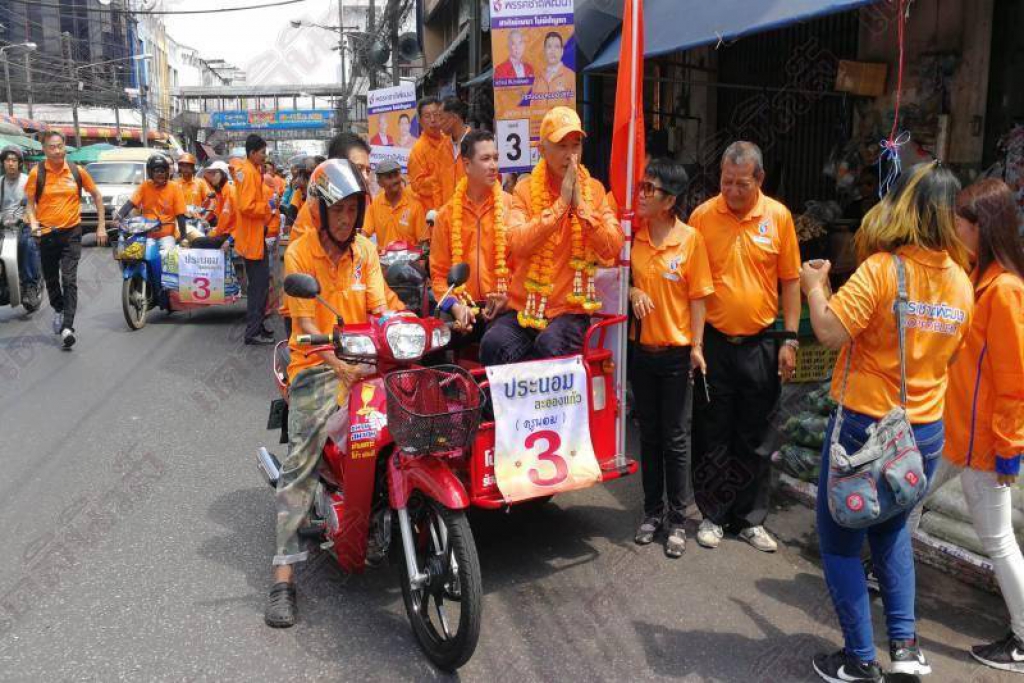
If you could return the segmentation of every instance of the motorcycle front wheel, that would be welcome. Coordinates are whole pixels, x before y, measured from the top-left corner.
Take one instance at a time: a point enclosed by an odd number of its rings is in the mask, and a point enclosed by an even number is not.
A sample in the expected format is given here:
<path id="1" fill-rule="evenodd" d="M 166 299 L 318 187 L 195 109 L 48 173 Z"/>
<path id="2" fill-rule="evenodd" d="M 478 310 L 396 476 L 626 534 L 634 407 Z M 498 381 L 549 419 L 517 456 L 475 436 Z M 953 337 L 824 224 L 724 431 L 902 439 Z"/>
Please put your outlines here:
<path id="1" fill-rule="evenodd" d="M 145 327 L 148 309 L 148 296 L 146 279 L 140 276 L 136 276 L 123 280 L 121 300 L 124 317 L 131 330 L 138 330 Z"/>
<path id="2" fill-rule="evenodd" d="M 478 643 L 481 620 L 482 592 L 480 565 L 475 543 L 465 512 L 448 509 L 431 500 L 410 501 L 409 511 L 414 541 L 416 566 L 429 577 L 423 585 L 415 587 L 409 582 L 408 559 L 403 550 L 400 582 L 407 614 L 420 647 L 433 664 L 443 671 L 453 672 L 470 660 Z"/>

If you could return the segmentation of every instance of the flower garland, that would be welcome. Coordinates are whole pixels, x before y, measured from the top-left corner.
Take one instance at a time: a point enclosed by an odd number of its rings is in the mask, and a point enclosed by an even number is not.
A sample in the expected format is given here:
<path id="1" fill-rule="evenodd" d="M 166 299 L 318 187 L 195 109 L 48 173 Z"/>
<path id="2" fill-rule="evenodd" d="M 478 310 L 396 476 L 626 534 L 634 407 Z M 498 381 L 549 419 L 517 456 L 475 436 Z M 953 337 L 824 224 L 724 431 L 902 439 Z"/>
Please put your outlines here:
<path id="1" fill-rule="evenodd" d="M 494 259 L 496 282 L 496 293 L 507 294 L 509 270 L 507 263 L 507 236 L 503 190 L 499 182 L 495 182 L 492 189 L 494 206 L 494 236 L 495 254 Z M 462 178 L 457 185 L 451 201 L 451 260 L 453 264 L 463 262 L 464 252 L 462 236 L 464 202 L 468 187 L 468 179 Z M 479 313 L 479 309 L 464 285 L 454 289 L 455 297 L 471 308 L 474 316 Z"/>
<path id="2" fill-rule="evenodd" d="M 557 231 L 545 241 L 537 254 L 531 259 L 526 282 L 527 299 L 524 310 L 519 312 L 518 319 L 521 326 L 542 330 L 547 326 L 546 310 L 548 298 L 552 292 L 553 254 L 561 232 Z M 572 209 L 569 214 L 572 240 L 572 255 L 569 263 L 574 272 L 572 292 L 566 296 L 566 301 L 571 305 L 580 307 L 589 313 L 599 310 L 602 304 L 597 298 L 595 277 L 597 269 L 597 263 L 587 242 L 578 215 Z M 542 159 L 531 174 L 531 191 L 532 213 L 536 218 L 555 203 L 548 187 L 547 163 Z M 581 164 L 578 178 L 583 202 L 592 205 L 588 171 Z"/>

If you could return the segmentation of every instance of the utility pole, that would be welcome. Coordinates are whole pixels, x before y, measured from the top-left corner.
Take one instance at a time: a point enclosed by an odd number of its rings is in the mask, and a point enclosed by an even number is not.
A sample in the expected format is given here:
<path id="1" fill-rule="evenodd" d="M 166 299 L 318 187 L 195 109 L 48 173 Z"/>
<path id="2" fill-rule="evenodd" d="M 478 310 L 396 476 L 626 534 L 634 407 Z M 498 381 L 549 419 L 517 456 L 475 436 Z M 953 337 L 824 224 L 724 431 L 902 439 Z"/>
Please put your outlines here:
<path id="1" fill-rule="evenodd" d="M 5 83 L 7 102 L 8 113 L 11 117 L 14 115 L 13 106 L 13 101 L 9 69 L 9 63 L 8 58 L 4 52 L 0 50 L 0 54 L 3 58 L 3 67 Z"/>
<path id="2" fill-rule="evenodd" d="M 398 50 L 399 46 L 399 24 L 401 20 L 400 11 L 400 0 L 389 0 L 388 12 L 390 33 L 391 56 L 393 68 L 392 81 L 392 85 L 396 86 L 400 85 L 399 58 Z"/>
<path id="3" fill-rule="evenodd" d="M 345 45 L 344 0 L 338 0 L 339 29 L 339 44 L 338 48 L 340 57 L 341 71 L 341 77 L 340 82 L 342 95 L 339 110 L 339 129 L 344 132 L 347 128 L 348 122 L 348 96 L 346 66 Z"/>
<path id="4" fill-rule="evenodd" d="M 68 72 L 74 91 L 72 101 L 73 120 L 75 136 L 75 146 L 81 148 L 81 138 L 78 107 L 79 105 L 79 84 L 75 70 L 74 65 L 70 33 L 64 32 L 61 37 L 66 54 L 66 60 Z"/>
<path id="5" fill-rule="evenodd" d="M 474 78 L 480 73 L 482 62 L 482 20 L 481 3 L 475 0 L 471 0 L 470 4 L 469 39 L 469 57 L 470 79 Z"/>
<path id="6" fill-rule="evenodd" d="M 33 104 L 33 89 L 32 74 L 30 60 L 30 53 L 26 52 L 24 58 L 27 86 L 27 108 L 28 118 L 32 119 L 34 115 Z"/>
<path id="7" fill-rule="evenodd" d="M 368 0 L 367 28 L 366 31 L 370 36 L 370 40 L 365 49 L 369 49 L 374 43 L 376 39 L 376 23 L 375 0 Z M 378 84 L 376 68 L 374 66 L 367 64 L 368 68 L 369 89 L 376 89 Z"/>

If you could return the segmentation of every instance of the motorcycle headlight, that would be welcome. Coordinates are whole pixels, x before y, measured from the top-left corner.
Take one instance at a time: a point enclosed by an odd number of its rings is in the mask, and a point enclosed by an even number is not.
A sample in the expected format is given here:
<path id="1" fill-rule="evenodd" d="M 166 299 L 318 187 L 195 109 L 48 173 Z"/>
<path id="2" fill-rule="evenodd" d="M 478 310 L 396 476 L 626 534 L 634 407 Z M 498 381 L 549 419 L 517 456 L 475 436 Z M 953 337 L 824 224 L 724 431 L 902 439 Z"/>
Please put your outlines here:
<path id="1" fill-rule="evenodd" d="M 364 335 L 343 335 L 342 340 L 342 351 L 344 355 L 367 356 L 376 356 L 376 348 L 373 340 L 370 336 Z"/>
<path id="2" fill-rule="evenodd" d="M 447 325 L 440 327 L 433 330 L 432 335 L 431 344 L 432 348 L 441 348 L 447 346 L 451 339 L 451 332 Z"/>
<path id="3" fill-rule="evenodd" d="M 399 323 L 388 326 L 386 333 L 386 339 L 393 355 L 396 360 L 412 360 L 422 356 L 426 347 L 426 330 L 422 325 L 415 323 Z"/>

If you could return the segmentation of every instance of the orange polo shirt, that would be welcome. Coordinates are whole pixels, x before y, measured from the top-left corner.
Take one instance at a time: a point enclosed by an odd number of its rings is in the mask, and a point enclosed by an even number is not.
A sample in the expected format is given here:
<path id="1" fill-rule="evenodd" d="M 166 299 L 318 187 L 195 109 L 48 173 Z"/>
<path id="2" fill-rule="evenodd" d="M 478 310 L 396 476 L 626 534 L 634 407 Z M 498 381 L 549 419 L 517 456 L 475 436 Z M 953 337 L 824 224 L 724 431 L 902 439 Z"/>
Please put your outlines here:
<path id="1" fill-rule="evenodd" d="M 415 245 L 430 239 L 423 207 L 409 188 L 404 188 L 398 203 L 393 206 L 387 199 L 383 190 L 377 194 L 367 210 L 362 231 L 366 237 L 377 236 L 377 248 L 382 251 L 387 245 L 395 241 L 403 241 Z"/>
<path id="2" fill-rule="evenodd" d="M 946 434 L 945 457 L 958 466 L 990 471 L 996 470 L 999 464 L 1007 475 L 1016 471 L 1016 459 L 1024 453 L 1024 280 L 1006 270 L 997 262 L 991 265 L 977 284 L 975 312 L 964 345 L 949 370 L 949 386 L 946 396 L 945 421 Z M 1010 463 L 998 463 L 997 458 Z"/>
<path id="3" fill-rule="evenodd" d="M 222 235 L 233 235 L 236 219 L 236 198 L 234 185 L 230 183 L 225 183 L 219 192 L 214 191 L 215 196 L 211 210 L 217 217 L 217 225 L 212 228 L 210 232 L 211 237 Z"/>
<path id="4" fill-rule="evenodd" d="M 545 318 L 552 319 L 564 313 L 586 313 L 582 307 L 568 304 L 566 298 L 572 291 L 574 272 L 570 266 L 572 255 L 572 231 L 568 206 L 560 197 L 560 184 L 554 185 L 554 174 L 549 174 L 549 195 L 557 198 L 552 206 L 535 215 L 532 208 L 531 189 L 532 176 L 526 176 L 519 181 L 514 191 L 512 209 L 507 223 L 511 257 L 519 266 L 513 270 L 513 277 L 509 290 L 510 306 L 513 310 L 523 311 L 526 301 L 526 281 L 532 257 L 539 252 L 554 229 L 558 236 L 554 251 L 552 284 L 553 290 L 547 301 Z M 606 191 L 600 182 L 591 177 L 589 191 L 593 205 L 582 202 L 577 211 L 585 239 L 598 259 L 614 259 L 619 253 L 625 240 L 616 217 L 606 201 Z"/>
<path id="5" fill-rule="evenodd" d="M 482 202 L 476 204 L 467 195 L 464 201 L 461 233 L 464 262 L 470 266 L 470 277 L 465 287 L 476 301 L 484 301 L 488 293 L 496 291 L 495 215 L 493 194 L 488 193 Z M 436 297 L 440 298 L 448 290 L 447 275 L 452 265 L 451 242 L 452 220 L 452 202 L 448 202 L 440 211 L 431 236 L 430 265 L 432 286 Z M 504 217 L 506 232 L 512 207 L 512 197 L 502 191 Z M 513 271 L 510 256 L 506 254 L 507 266 Z"/>
<path id="6" fill-rule="evenodd" d="M 974 306 L 973 290 L 968 275 L 945 253 L 906 245 L 897 250 L 905 264 L 907 288 L 910 303 L 906 324 L 906 357 L 909 417 L 913 424 L 924 424 L 942 419 L 950 360 L 961 346 L 968 329 Z M 876 253 L 862 263 L 850 279 L 829 301 L 829 307 L 855 341 L 851 369 L 843 405 L 852 410 L 880 419 L 899 403 L 900 374 L 896 320 L 893 306 L 897 295 L 896 269 L 890 253 Z M 849 344 L 841 352 L 833 372 L 832 397 L 839 402 L 846 359 L 849 349 Z"/>
<path id="7" fill-rule="evenodd" d="M 235 174 L 237 206 L 234 237 L 236 251 L 244 258 L 250 260 L 260 260 L 264 256 L 267 227 L 273 215 L 269 202 L 273 193 L 270 187 L 265 184 L 263 176 L 258 166 L 247 160 L 237 167 Z"/>
<path id="8" fill-rule="evenodd" d="M 738 218 L 730 210 L 724 198 L 719 195 L 707 201 L 694 210 L 689 223 L 701 233 L 705 240 L 714 283 L 714 291 L 707 303 L 707 320 L 717 330 L 729 336 L 748 336 L 757 334 L 774 323 L 779 311 L 779 281 L 798 280 L 801 261 L 794 223 L 789 210 L 779 202 L 759 193 L 759 198 L 753 209 L 744 217 Z"/>
<path id="9" fill-rule="evenodd" d="M 209 193 L 212 191 L 209 185 L 201 178 L 194 176 L 192 180 L 187 182 L 181 178 L 171 181 L 180 186 L 185 200 L 186 206 L 199 206 L 203 205 Z"/>
<path id="10" fill-rule="evenodd" d="M 305 203 L 305 198 L 304 193 L 297 189 L 292 193 L 290 200 L 290 205 L 294 207 L 298 210 L 301 210 Z"/>
<path id="11" fill-rule="evenodd" d="M 418 139 L 410 153 L 408 165 L 408 174 L 413 192 L 426 212 L 439 209 L 452 197 L 459 176 L 453 152 L 452 139 L 446 135 L 433 137 L 424 132 Z"/>
<path id="12" fill-rule="evenodd" d="M 181 187 L 177 183 L 168 182 L 159 188 L 152 180 L 147 180 L 137 188 L 130 201 L 144 218 L 160 220 L 161 228 L 150 233 L 150 237 L 157 239 L 172 236 L 176 239 L 180 238 L 176 221 L 177 216 L 186 214 L 186 206 Z"/>
<path id="13" fill-rule="evenodd" d="M 305 273 L 317 278 L 321 288 L 320 296 L 332 307 L 340 313 L 347 325 L 367 322 L 370 311 L 385 305 L 384 281 L 375 247 L 369 240 L 360 235 L 356 236 L 347 254 L 334 264 L 322 246 L 317 231 L 310 231 L 288 246 L 285 258 L 285 274 Z M 307 353 L 308 347 L 297 345 L 297 337 L 303 333 L 298 323 L 299 318 L 312 318 L 319 332 L 326 334 L 332 332 L 337 318 L 327 307 L 315 300 L 294 298 L 285 295 L 293 324 L 289 345 L 292 353 L 288 373 L 291 382 L 303 370 L 322 364 L 323 360 L 318 353 Z"/>
<path id="14" fill-rule="evenodd" d="M 81 202 L 79 190 L 68 164 L 65 160 L 60 167 L 54 167 L 47 161 L 45 185 L 38 203 L 35 207 L 35 214 L 44 234 L 50 229 L 62 230 L 72 228 L 81 222 L 80 206 Z M 25 196 L 34 200 L 37 187 L 38 165 L 33 165 L 28 175 L 25 191 Z M 83 190 L 87 192 L 96 191 L 96 186 L 91 176 L 83 167 L 79 167 Z"/>
<path id="15" fill-rule="evenodd" d="M 689 346 L 692 342 L 690 300 L 704 298 L 713 293 L 714 288 L 703 237 L 693 228 L 678 220 L 661 245 L 656 247 L 652 242 L 647 228 L 643 227 L 636 234 L 631 255 L 631 268 L 634 285 L 650 297 L 655 309 L 639 322 L 640 332 L 639 342 L 646 345 L 661 346 Z"/>

